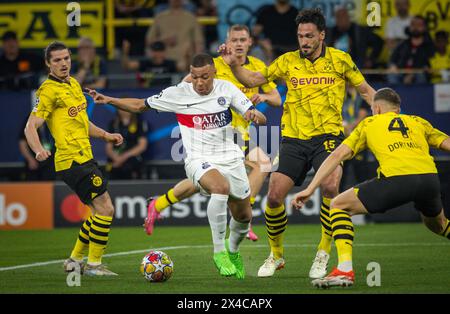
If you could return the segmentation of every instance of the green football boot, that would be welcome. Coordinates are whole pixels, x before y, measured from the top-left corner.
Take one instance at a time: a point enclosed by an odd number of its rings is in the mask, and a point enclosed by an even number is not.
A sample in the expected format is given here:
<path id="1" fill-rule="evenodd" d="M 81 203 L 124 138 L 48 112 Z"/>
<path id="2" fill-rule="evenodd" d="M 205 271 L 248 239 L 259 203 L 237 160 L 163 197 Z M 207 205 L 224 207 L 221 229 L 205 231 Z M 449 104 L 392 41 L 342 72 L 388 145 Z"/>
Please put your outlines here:
<path id="1" fill-rule="evenodd" d="M 245 277 L 245 271 L 244 266 L 240 252 L 236 252 L 234 253 L 230 252 L 229 247 L 229 239 L 226 239 L 225 244 L 226 249 L 230 260 L 233 264 L 235 266 L 236 270 L 235 276 L 239 279 L 244 279 Z"/>
<path id="2" fill-rule="evenodd" d="M 231 262 L 227 252 L 226 250 L 222 251 L 214 254 L 213 258 L 215 265 L 219 271 L 220 275 L 223 276 L 232 276 L 236 274 L 236 268 L 232 262 Z"/>

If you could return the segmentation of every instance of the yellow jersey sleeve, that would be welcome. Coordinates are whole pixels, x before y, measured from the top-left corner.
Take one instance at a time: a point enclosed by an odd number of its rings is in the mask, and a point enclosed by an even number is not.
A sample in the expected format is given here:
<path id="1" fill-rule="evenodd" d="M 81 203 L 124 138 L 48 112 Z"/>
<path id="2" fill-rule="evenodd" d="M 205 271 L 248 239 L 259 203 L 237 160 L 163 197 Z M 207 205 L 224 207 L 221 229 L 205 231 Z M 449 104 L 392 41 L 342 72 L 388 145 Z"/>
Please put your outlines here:
<path id="1" fill-rule="evenodd" d="M 343 144 L 349 147 L 352 151 L 352 157 L 353 157 L 365 149 L 366 149 L 367 145 L 366 126 L 367 125 L 366 121 L 361 121 L 358 125 L 353 131 L 343 142 Z"/>
<path id="2" fill-rule="evenodd" d="M 343 70 L 345 78 L 354 86 L 358 86 L 364 82 L 365 80 L 364 76 L 362 74 L 356 65 L 353 61 L 351 57 L 348 53 L 345 53 L 344 57 L 342 58 L 343 66 Z"/>
<path id="3" fill-rule="evenodd" d="M 54 97 L 54 96 L 50 89 L 44 87 L 43 85 L 36 93 L 36 100 L 35 105 L 31 113 L 35 116 L 46 120 L 49 115 L 53 112 L 55 104 Z"/>
<path id="4" fill-rule="evenodd" d="M 416 116 L 414 117 L 417 121 L 423 125 L 425 132 L 425 136 L 427 141 L 430 146 L 435 148 L 439 148 L 443 141 L 447 139 L 448 135 L 441 131 L 435 128 L 426 120 L 420 117 Z"/>
<path id="5" fill-rule="evenodd" d="M 287 80 L 288 76 L 287 69 L 288 71 L 287 61 L 289 60 L 284 56 L 286 55 L 281 55 L 268 66 L 261 70 L 260 73 L 265 77 L 268 82 L 271 82 L 278 79 L 283 79 Z"/>

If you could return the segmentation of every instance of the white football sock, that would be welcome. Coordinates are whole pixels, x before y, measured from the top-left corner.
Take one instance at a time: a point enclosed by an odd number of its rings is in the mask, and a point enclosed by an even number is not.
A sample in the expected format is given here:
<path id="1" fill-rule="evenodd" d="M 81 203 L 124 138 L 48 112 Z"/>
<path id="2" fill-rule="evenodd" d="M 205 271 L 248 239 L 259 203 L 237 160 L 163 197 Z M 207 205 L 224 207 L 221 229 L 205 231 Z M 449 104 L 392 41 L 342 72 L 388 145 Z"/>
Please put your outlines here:
<path id="1" fill-rule="evenodd" d="M 247 234 L 250 228 L 250 222 L 239 222 L 237 221 L 232 217 L 231 216 L 230 225 L 229 249 L 233 254 L 239 250 L 239 246 L 240 244 Z"/>
<path id="2" fill-rule="evenodd" d="M 207 210 L 207 214 L 212 234 L 212 238 L 214 246 L 214 254 L 225 250 L 225 241 L 227 222 L 227 207 L 228 195 L 218 194 L 211 194 L 211 197 L 208 203 Z"/>

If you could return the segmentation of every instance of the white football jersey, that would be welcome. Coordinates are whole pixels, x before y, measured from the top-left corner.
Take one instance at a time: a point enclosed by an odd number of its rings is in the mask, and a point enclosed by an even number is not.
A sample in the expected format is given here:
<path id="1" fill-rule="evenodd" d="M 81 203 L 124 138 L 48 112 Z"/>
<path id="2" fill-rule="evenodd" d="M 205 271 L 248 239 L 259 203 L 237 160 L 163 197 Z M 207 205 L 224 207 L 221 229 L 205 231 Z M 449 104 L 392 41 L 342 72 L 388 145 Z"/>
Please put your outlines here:
<path id="1" fill-rule="evenodd" d="M 234 132 L 231 126 L 232 116 L 230 108 L 243 115 L 252 105 L 251 101 L 235 86 L 231 83 L 227 81 L 214 78 L 213 89 L 209 95 L 199 95 L 193 88 L 192 83 L 183 82 L 177 85 L 165 89 L 158 95 L 152 96 L 146 99 L 146 105 L 151 108 L 159 111 L 175 113 L 179 124 L 183 143 L 186 151 L 186 160 L 198 158 L 222 162 L 244 157 L 243 153 L 239 146 L 234 143 Z"/>

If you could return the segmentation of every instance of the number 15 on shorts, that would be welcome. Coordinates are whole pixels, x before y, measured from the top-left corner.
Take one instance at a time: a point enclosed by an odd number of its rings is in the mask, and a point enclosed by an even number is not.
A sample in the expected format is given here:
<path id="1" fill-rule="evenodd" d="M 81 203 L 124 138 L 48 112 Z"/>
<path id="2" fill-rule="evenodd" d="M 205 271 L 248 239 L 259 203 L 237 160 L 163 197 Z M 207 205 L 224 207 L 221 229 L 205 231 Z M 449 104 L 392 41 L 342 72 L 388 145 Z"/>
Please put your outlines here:
<path id="1" fill-rule="evenodd" d="M 330 153 L 334 150 L 336 145 L 336 141 L 334 140 L 327 140 L 323 142 L 323 144 L 325 148 L 325 150 L 329 153 Z"/>

